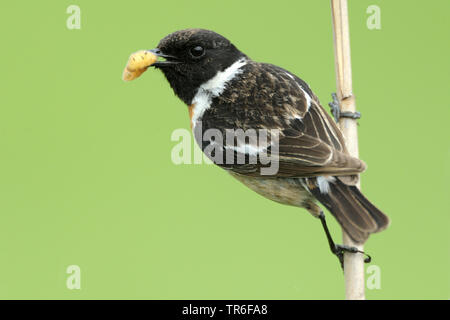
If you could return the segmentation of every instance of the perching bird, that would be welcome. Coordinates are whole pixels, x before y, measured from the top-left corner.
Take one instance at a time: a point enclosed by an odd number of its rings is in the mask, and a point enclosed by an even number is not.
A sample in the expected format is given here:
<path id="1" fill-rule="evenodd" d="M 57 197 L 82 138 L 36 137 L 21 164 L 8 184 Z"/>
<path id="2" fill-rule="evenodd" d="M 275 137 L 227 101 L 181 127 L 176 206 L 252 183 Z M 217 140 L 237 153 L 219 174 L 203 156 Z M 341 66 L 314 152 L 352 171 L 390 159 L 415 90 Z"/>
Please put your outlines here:
<path id="1" fill-rule="evenodd" d="M 215 149 L 207 154 L 214 162 L 251 189 L 265 197 L 280 203 L 305 208 L 314 216 L 320 218 L 328 238 L 331 250 L 342 261 L 343 251 L 358 252 L 358 249 L 334 244 L 325 222 L 325 217 L 317 202 L 325 206 L 333 215 L 348 235 L 357 243 L 364 243 L 371 233 L 379 232 L 389 225 L 389 218 L 367 200 L 355 186 L 357 174 L 365 170 L 366 166 L 362 161 L 349 155 L 341 132 L 333 120 L 321 106 L 318 99 L 304 81 L 290 72 L 274 65 L 256 62 L 240 51 L 228 40 L 215 32 L 201 29 L 188 29 L 175 32 L 162 39 L 156 49 L 149 50 L 166 60 L 157 62 L 152 65 L 161 70 L 176 94 L 188 107 L 189 114 L 196 139 L 204 152 Z M 227 132 L 240 129 L 244 131 L 268 132 L 267 141 L 259 144 L 247 136 L 242 139 L 225 139 Z M 263 154 L 276 156 L 276 171 L 265 175 L 262 169 L 268 169 L 270 165 L 262 162 Z M 223 141 L 210 138 L 210 132 L 223 134 Z M 232 152 L 231 162 L 225 159 L 226 152 Z M 244 161 L 235 161 L 244 157 Z"/>

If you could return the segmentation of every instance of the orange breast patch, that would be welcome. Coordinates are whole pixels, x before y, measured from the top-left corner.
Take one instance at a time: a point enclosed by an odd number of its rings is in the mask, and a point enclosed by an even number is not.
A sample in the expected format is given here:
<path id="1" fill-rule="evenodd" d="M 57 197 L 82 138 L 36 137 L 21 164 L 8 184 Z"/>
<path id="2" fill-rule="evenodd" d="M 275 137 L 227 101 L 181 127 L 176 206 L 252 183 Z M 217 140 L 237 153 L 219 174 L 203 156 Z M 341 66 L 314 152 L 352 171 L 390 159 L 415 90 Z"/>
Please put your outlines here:
<path id="1" fill-rule="evenodd" d="M 191 128 L 193 127 L 192 118 L 194 113 L 195 105 L 196 104 L 192 104 L 188 106 L 189 115 L 191 122 L 190 121 L 191 127 Z"/>

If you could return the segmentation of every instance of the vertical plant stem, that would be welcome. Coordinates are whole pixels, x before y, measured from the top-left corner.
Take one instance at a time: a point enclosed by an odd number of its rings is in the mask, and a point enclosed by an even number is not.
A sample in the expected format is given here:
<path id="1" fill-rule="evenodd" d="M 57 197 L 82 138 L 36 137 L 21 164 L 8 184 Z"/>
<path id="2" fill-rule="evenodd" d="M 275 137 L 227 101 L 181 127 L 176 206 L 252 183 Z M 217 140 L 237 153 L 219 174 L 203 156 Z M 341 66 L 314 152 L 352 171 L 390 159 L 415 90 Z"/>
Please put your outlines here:
<path id="1" fill-rule="evenodd" d="M 335 50 L 335 60 L 336 78 L 337 94 L 341 107 L 342 111 L 356 112 L 356 108 L 355 101 L 352 90 L 352 77 L 349 30 L 347 0 L 331 0 L 331 5 L 333 21 L 334 46 Z M 355 254 L 344 253 L 344 262 L 345 294 L 346 300 L 365 300 L 364 258 L 360 253 Z M 347 147 L 350 154 L 355 157 L 359 157 L 357 129 L 357 123 L 356 119 L 342 118 L 339 121 L 340 128 L 345 138 Z M 343 230 L 343 244 L 356 247 L 363 252 L 363 245 L 354 243 L 348 235 Z M 358 189 L 360 185 L 358 181 Z"/>

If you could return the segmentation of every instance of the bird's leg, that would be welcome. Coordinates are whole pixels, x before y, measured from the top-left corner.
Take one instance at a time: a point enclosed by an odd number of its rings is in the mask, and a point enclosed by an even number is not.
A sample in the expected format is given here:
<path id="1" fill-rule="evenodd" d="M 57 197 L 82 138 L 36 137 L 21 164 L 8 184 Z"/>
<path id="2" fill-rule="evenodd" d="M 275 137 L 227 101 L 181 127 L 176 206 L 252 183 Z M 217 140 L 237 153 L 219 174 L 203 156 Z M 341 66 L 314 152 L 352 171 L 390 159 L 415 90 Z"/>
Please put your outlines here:
<path id="1" fill-rule="evenodd" d="M 335 255 L 336 255 L 341 265 L 342 269 L 344 269 L 344 252 L 357 253 L 361 253 L 365 255 L 367 256 L 364 260 L 365 263 L 370 263 L 371 261 L 371 256 L 362 251 L 355 247 L 352 247 L 344 245 L 335 244 L 332 238 L 326 223 L 325 215 L 324 214 L 322 210 L 318 216 L 321 221 L 324 231 L 325 231 L 330 248 L 331 252 Z"/>
<path id="2" fill-rule="evenodd" d="M 340 118 L 344 118 L 359 119 L 361 118 L 361 113 L 359 112 L 342 112 L 340 107 L 340 103 L 337 97 L 336 93 L 332 93 L 332 97 L 333 101 L 328 104 L 329 105 L 334 118 L 336 122 L 338 122 Z"/>

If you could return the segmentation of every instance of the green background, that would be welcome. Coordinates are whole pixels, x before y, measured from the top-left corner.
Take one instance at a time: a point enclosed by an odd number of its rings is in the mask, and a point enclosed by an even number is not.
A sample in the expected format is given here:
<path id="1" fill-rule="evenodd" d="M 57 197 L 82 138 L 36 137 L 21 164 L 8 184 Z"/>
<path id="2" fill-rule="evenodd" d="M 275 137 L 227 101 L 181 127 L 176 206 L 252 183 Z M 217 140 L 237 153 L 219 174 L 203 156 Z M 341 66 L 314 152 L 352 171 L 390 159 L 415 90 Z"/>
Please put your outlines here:
<path id="1" fill-rule="evenodd" d="M 159 71 L 149 71 L 134 82 L 122 82 L 121 73 L 131 52 L 155 47 L 161 38 L 175 30 L 193 27 L 209 28 L 224 35 L 254 60 L 280 65 L 307 81 L 325 106 L 335 88 L 333 43 L 329 1 L 1 1 L 0 8 L 1 51 L 0 140 L 0 298 L 125 299 L 342 299 L 344 295 L 343 275 L 336 259 L 330 254 L 319 222 L 304 210 L 271 202 L 247 189 L 222 170 L 211 165 L 174 165 L 171 161 L 171 133 L 178 128 L 190 128 L 186 107 L 177 99 Z M 423 1 L 349 0 L 354 90 L 362 117 L 359 128 L 361 157 L 370 167 L 361 177 L 364 194 L 392 218 L 390 229 L 371 237 L 365 247 L 381 270 L 381 290 L 366 290 L 368 299 L 449 299 L 449 149 L 450 1 Z M 71 3 L 81 6 L 81 30 L 66 29 L 66 9 Z M 66 289 L 66 267 L 75 264 L 81 267 L 81 290 Z M 381 7 L 381 30 L 368 30 L 366 8 L 373 3 Z M 339 226 L 330 218 L 331 229 L 337 240 L 341 238 Z"/>

